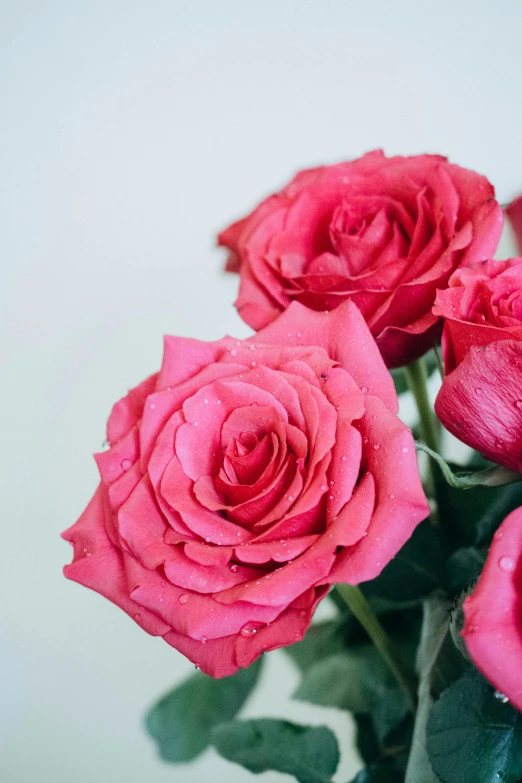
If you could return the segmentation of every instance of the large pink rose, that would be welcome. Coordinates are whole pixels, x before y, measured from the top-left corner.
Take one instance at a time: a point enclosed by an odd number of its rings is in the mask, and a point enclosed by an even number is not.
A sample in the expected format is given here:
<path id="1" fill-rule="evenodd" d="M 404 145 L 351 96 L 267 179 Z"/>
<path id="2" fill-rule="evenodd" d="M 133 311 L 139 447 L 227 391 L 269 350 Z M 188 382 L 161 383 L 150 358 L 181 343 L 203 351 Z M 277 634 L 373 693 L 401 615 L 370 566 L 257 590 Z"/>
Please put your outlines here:
<path id="1" fill-rule="evenodd" d="M 522 712 L 522 508 L 518 508 L 507 517 L 495 534 L 486 563 L 475 590 L 464 602 L 465 624 L 463 633 L 470 656 L 477 667 L 492 684 L 509 699 L 513 705 Z"/>
<path id="2" fill-rule="evenodd" d="M 433 313 L 444 318 L 442 345 L 446 373 L 451 372 L 463 359 L 471 347 L 489 344 L 495 341 L 514 338 L 522 340 L 522 257 L 503 261 L 486 261 L 468 268 L 464 267 L 460 268 L 451 276 L 448 289 L 438 291 Z"/>
<path id="3" fill-rule="evenodd" d="M 521 195 L 509 204 L 506 209 L 506 214 L 511 225 L 519 252 L 522 253 L 522 195 Z"/>
<path id="4" fill-rule="evenodd" d="M 471 347 L 463 360 L 444 380 L 435 403 L 435 411 L 446 428 L 459 439 L 484 455 L 489 459 L 508 468 L 522 472 L 522 341 L 502 340 L 487 345 Z"/>
<path id="5" fill-rule="evenodd" d="M 106 428 L 110 449 L 96 456 L 102 481 L 84 514 L 63 536 L 74 544 L 74 562 L 65 568 L 66 576 L 97 591 L 121 607 L 146 631 L 162 637 L 206 672 L 219 678 L 249 665 L 263 652 L 301 639 L 319 601 L 334 582 L 356 583 L 375 577 L 402 546 L 429 511 L 419 479 L 412 435 L 395 415 L 398 406 L 392 380 L 358 309 L 349 301 L 329 315 L 312 312 L 296 302 L 270 326 L 244 342 L 228 338 L 212 343 L 167 336 L 162 368 L 115 405 Z"/>
<path id="6" fill-rule="evenodd" d="M 228 269 L 240 272 L 240 289 L 236 305 L 242 318 L 255 329 L 263 328 L 294 300 L 318 311 L 331 310 L 349 298 L 358 306 L 369 325 L 388 367 L 397 367 L 413 361 L 430 348 L 440 332 L 440 321 L 432 312 L 436 289 L 445 287 L 451 274 L 461 264 L 469 265 L 493 256 L 502 230 L 502 211 L 494 198 L 494 189 L 483 176 L 449 163 L 444 157 L 429 155 L 386 158 L 381 151 L 374 151 L 354 161 L 300 172 L 282 191 L 262 202 L 253 212 L 221 233 L 218 242 L 230 250 Z"/>

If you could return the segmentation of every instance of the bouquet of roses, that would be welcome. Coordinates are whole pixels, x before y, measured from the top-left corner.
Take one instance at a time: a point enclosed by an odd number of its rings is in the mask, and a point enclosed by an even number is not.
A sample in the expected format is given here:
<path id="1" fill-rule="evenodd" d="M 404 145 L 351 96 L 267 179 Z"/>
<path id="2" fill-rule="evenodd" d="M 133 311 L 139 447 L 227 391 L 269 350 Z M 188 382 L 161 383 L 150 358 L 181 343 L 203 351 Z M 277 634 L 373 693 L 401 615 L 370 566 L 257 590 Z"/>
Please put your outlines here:
<path id="1" fill-rule="evenodd" d="M 101 482 L 83 515 L 63 536 L 74 545 L 74 558 L 64 574 L 110 599 L 151 635 L 160 636 L 201 669 L 151 708 L 146 723 L 165 761 L 186 763 L 212 744 L 222 756 L 256 773 L 269 769 L 289 773 L 302 783 L 330 782 L 340 760 L 337 741 L 331 729 L 269 719 L 243 720 L 236 717 L 259 677 L 264 652 L 284 647 L 302 677 L 293 698 L 350 711 L 357 725 L 357 745 L 364 767 L 353 783 L 516 783 L 522 774 L 522 258 L 494 260 L 504 216 L 487 179 L 435 155 L 387 158 L 378 150 L 352 162 L 306 170 L 218 236 L 228 252 L 227 270 L 239 273 L 238 313 L 256 332 L 245 341 L 227 337 L 214 342 L 166 336 L 162 367 L 114 405 L 107 424 L 108 449 L 95 455 Z M 411 389 L 420 419 L 413 433 L 398 417 L 398 396 Z M 447 462 L 441 425 L 469 447 L 465 464 Z M 335 619 L 312 623 L 315 608 L 322 600 L 332 602 Z M 433 409 L 427 391 L 427 376 L 439 372 L 443 381 Z M 506 209 L 516 235 L 522 237 L 521 200 Z"/>

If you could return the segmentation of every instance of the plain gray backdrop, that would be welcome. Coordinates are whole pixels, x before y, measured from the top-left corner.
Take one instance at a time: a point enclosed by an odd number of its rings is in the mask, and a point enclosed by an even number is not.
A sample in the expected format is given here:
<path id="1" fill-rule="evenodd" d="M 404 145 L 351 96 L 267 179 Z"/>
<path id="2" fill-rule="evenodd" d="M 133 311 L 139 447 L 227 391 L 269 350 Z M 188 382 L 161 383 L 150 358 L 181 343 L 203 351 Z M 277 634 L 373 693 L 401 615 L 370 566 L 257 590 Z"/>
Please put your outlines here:
<path id="1" fill-rule="evenodd" d="M 441 153 L 490 177 L 502 202 L 522 191 L 522 4 L 520 0 L 424 2 L 420 0 L 214 1 L 106 0 L 0 0 L 0 230 L 2 346 L 2 534 L 0 552 L 0 778 L 3 783 L 77 783 L 246 782 L 257 778 L 209 753 L 191 768 L 162 765 L 141 726 L 144 710 L 165 690 L 192 671 L 191 665 L 165 643 L 148 636 L 106 600 L 62 578 L 61 569 L 72 553 L 58 533 L 76 519 L 94 491 L 98 475 L 90 453 L 101 449 L 106 418 L 113 402 L 159 365 L 165 331 L 213 340 L 228 332 L 243 337 L 249 332 L 232 308 L 238 279 L 221 273 L 223 255 L 214 248 L 214 234 L 303 167 L 350 158 L 381 145 L 388 154 Z M 297 678 L 281 652 L 269 654 L 262 689 L 249 704 L 246 715 L 275 715 L 333 726 L 341 741 L 344 756 L 335 780 L 346 783 L 360 766 L 349 750 L 353 728 L 346 715 L 289 701 Z M 285 775 L 264 773 L 259 783 L 291 780 Z"/>

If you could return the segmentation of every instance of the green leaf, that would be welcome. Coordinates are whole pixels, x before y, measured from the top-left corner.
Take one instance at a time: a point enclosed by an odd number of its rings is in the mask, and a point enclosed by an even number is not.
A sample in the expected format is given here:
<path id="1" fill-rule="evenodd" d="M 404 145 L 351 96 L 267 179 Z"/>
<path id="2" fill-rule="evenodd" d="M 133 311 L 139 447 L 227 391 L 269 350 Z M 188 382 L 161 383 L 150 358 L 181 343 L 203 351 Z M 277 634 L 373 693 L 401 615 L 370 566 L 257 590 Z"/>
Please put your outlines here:
<path id="1" fill-rule="evenodd" d="M 391 562 L 387 565 L 377 578 L 363 585 L 363 592 L 369 597 L 375 595 L 382 597 L 389 601 L 406 604 L 412 600 L 419 601 L 442 586 L 444 578 L 445 561 L 442 541 L 439 532 L 426 520 L 417 527 L 413 534 Z"/>
<path id="2" fill-rule="evenodd" d="M 415 446 L 418 451 L 422 451 L 430 456 L 438 465 L 445 479 L 450 486 L 457 489 L 468 490 L 478 486 L 491 487 L 497 487 L 516 482 L 522 481 L 522 474 L 497 465 L 480 471 L 462 472 L 455 474 L 443 457 L 421 442 L 416 441 Z"/>
<path id="3" fill-rule="evenodd" d="M 446 565 L 447 583 L 449 592 L 454 596 L 465 590 L 478 579 L 483 568 L 486 558 L 486 553 L 474 547 L 464 547 L 455 551 L 448 559 Z"/>
<path id="4" fill-rule="evenodd" d="M 286 654 L 290 657 L 301 672 L 305 672 L 315 663 L 330 654 L 343 651 L 345 647 L 345 641 L 347 626 L 347 617 L 339 620 L 327 621 L 312 625 L 306 633 L 303 640 L 283 648 Z"/>
<path id="5" fill-rule="evenodd" d="M 432 767 L 445 783 L 494 783 L 510 777 L 517 779 L 522 775 L 522 714 L 495 697 L 495 692 L 478 671 L 472 669 L 445 691 L 433 707 L 427 726 L 427 748 Z"/>
<path id="6" fill-rule="evenodd" d="M 196 673 L 157 702 L 146 715 L 145 723 L 148 733 L 156 740 L 160 755 L 166 762 L 181 763 L 192 760 L 205 750 L 210 743 L 211 731 L 215 725 L 235 717 L 255 685 L 261 669 L 261 658 L 247 669 L 241 669 L 234 675 L 220 679 L 214 679 L 200 672 Z"/>
<path id="7" fill-rule="evenodd" d="M 356 713 L 371 713 L 378 738 L 382 741 L 391 730 L 404 719 L 408 711 L 408 704 L 383 658 L 373 645 L 363 644 L 338 654 L 327 657 L 313 665 L 306 673 L 292 698 L 324 706 L 334 707 Z"/>
<path id="8" fill-rule="evenodd" d="M 436 598 L 430 598 L 424 602 L 424 618 L 420 643 L 417 658 L 417 669 L 419 676 L 418 709 L 416 714 L 412 745 L 406 772 L 405 783 L 440 783 L 435 775 L 429 760 L 426 749 L 426 727 L 433 702 L 431 692 L 432 681 L 440 653 L 448 634 L 449 618 L 449 602 Z"/>
<path id="9" fill-rule="evenodd" d="M 403 755 L 393 759 L 388 759 L 365 768 L 358 773 L 351 783 L 403 783 L 404 779 L 404 770 L 405 756 Z"/>
<path id="10" fill-rule="evenodd" d="M 259 720 L 233 721 L 217 726 L 212 733 L 212 741 L 219 754 L 228 760 L 241 765 L 254 773 L 260 773 L 270 769 L 293 775 L 301 783 L 330 783 L 339 761 L 339 751 L 337 741 L 331 730 L 323 726 L 316 727 L 302 726 L 281 720 L 257 719 Z"/>

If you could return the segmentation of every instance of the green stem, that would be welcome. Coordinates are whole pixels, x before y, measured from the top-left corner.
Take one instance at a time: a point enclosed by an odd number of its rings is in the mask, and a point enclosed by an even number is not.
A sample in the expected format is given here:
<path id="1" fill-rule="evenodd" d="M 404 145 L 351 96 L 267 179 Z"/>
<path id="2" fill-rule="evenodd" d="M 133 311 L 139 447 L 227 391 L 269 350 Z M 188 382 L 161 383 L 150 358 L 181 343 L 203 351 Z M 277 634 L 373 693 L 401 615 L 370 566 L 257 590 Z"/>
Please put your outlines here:
<path id="1" fill-rule="evenodd" d="M 377 618 L 359 587 L 347 584 L 337 584 L 336 589 L 353 614 L 361 624 L 381 654 L 394 676 L 398 684 L 406 697 L 411 709 L 415 714 L 416 704 L 417 681 L 415 676 L 408 667 L 397 649 Z"/>
<path id="2" fill-rule="evenodd" d="M 427 375 L 423 359 L 421 358 L 414 362 L 404 368 L 409 388 L 413 393 L 419 414 L 422 436 L 422 438 L 428 447 L 434 451 L 438 452 L 439 441 L 437 424 L 427 392 Z"/>

